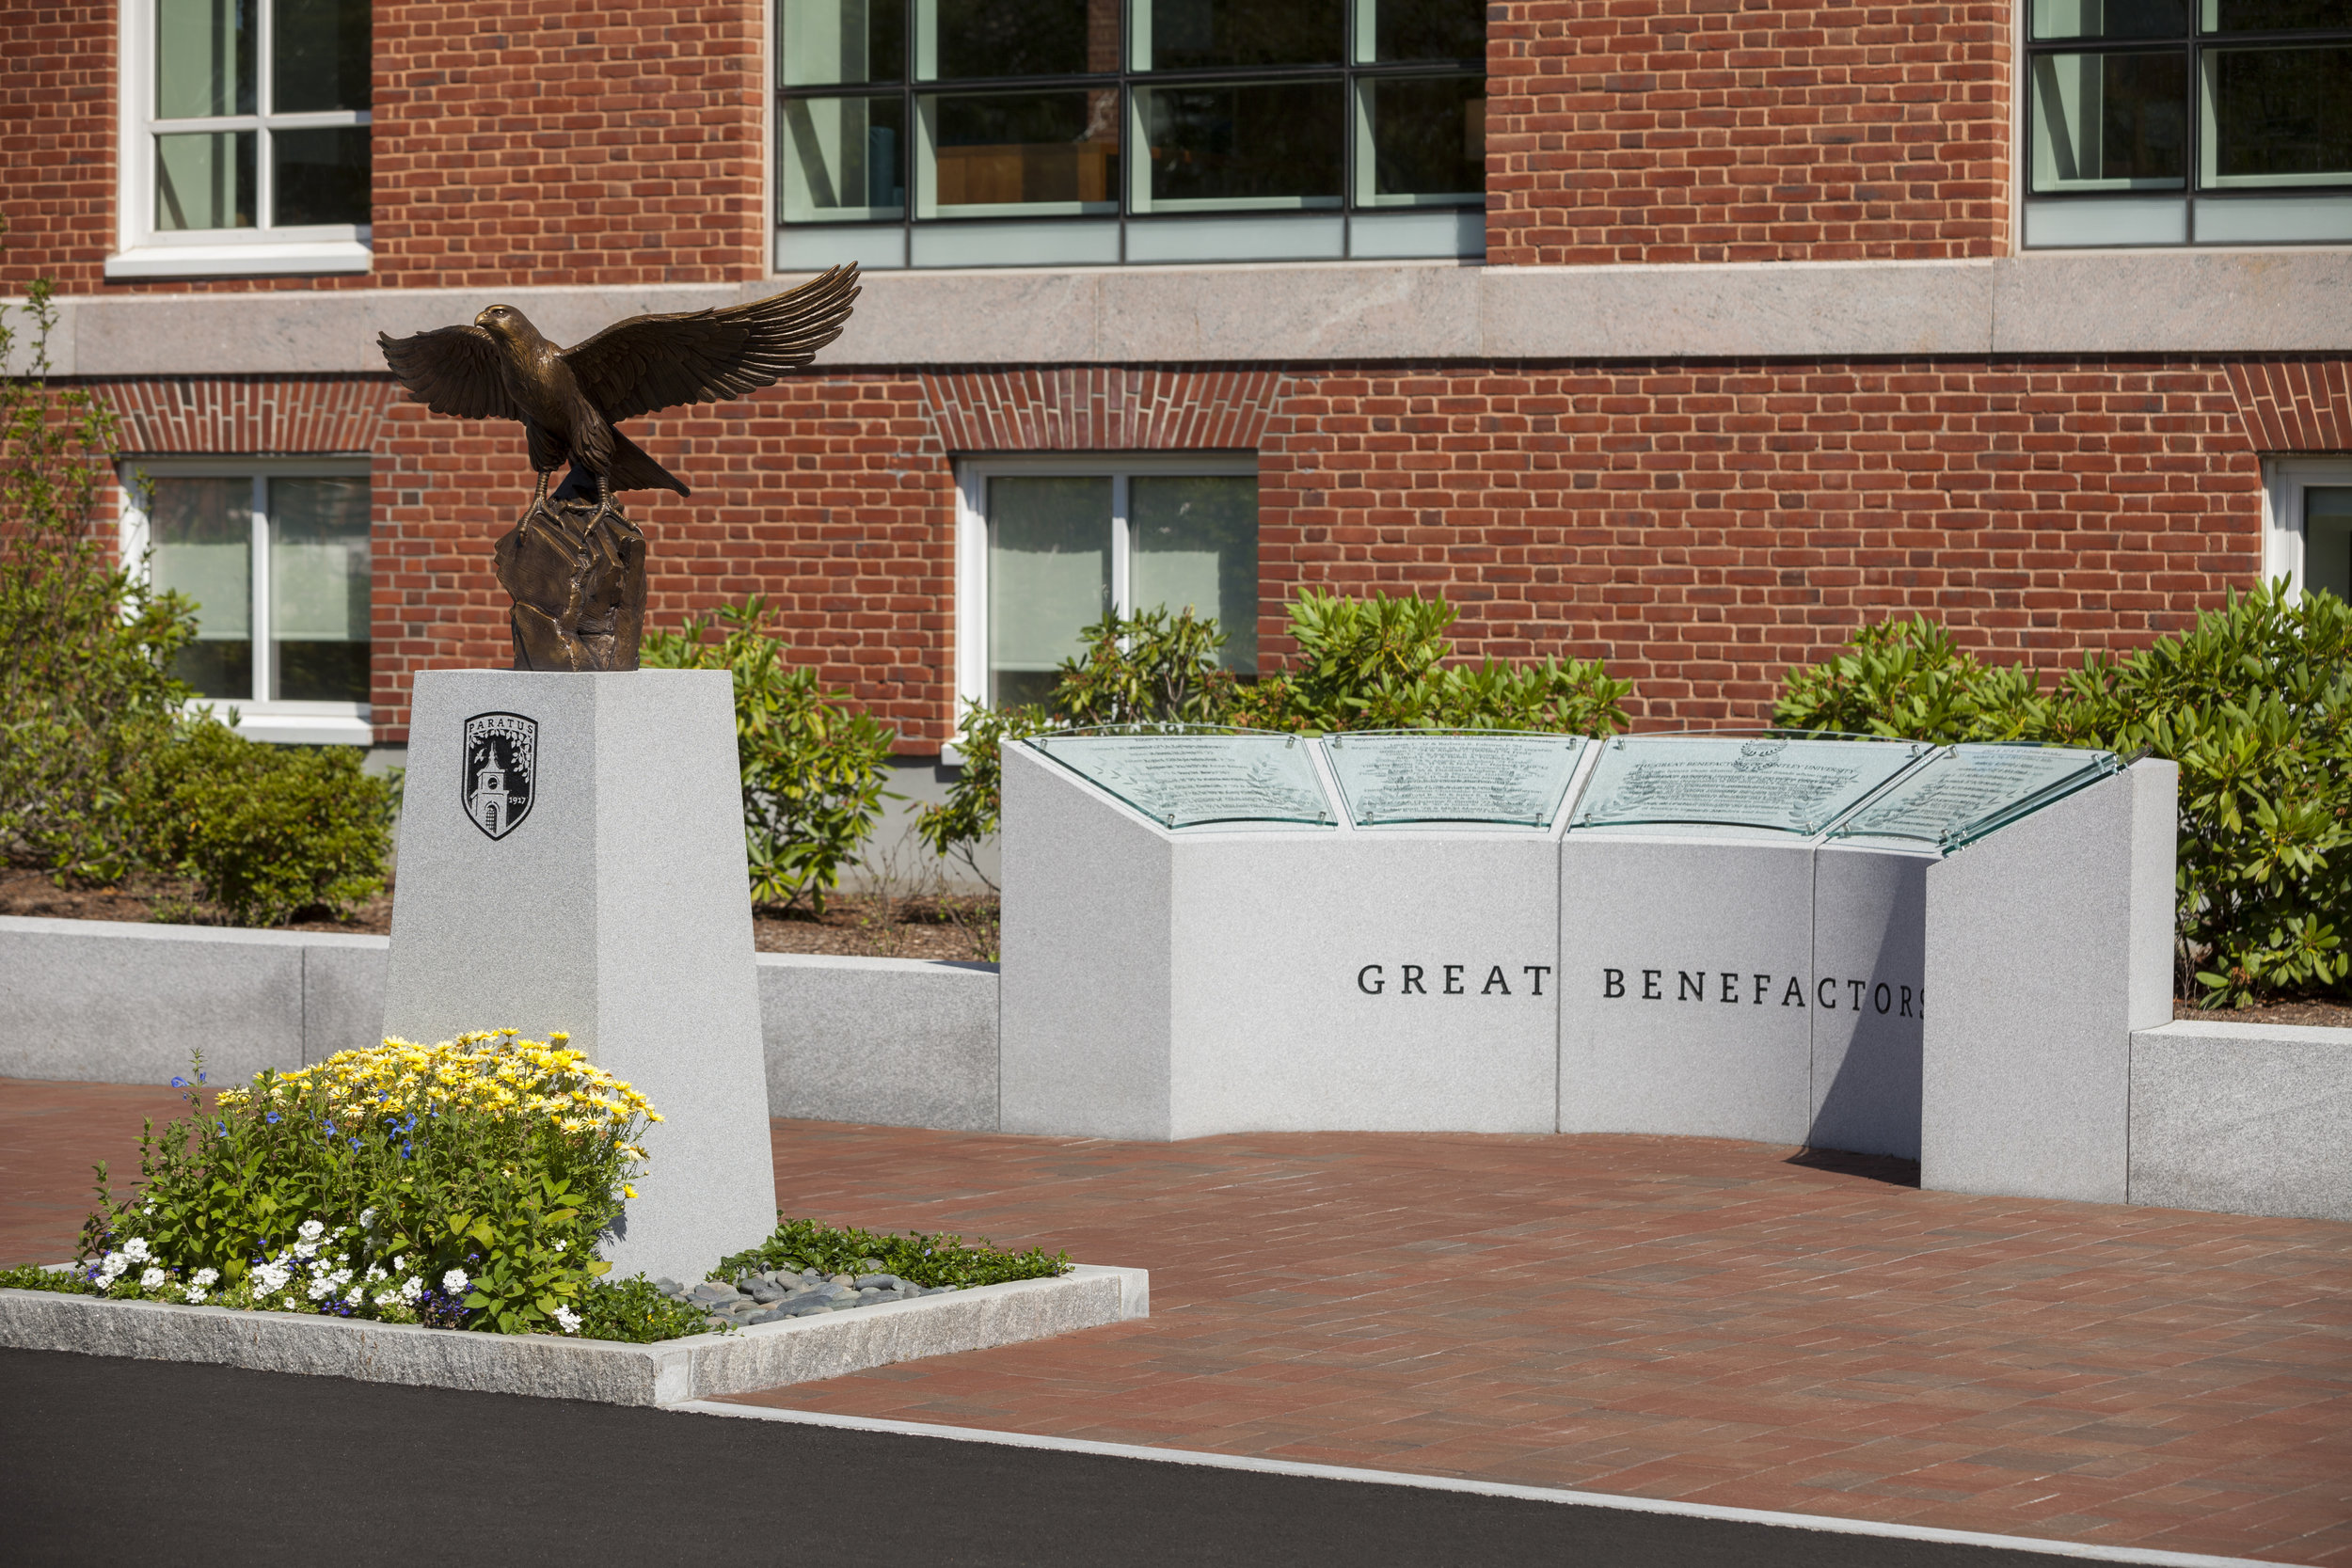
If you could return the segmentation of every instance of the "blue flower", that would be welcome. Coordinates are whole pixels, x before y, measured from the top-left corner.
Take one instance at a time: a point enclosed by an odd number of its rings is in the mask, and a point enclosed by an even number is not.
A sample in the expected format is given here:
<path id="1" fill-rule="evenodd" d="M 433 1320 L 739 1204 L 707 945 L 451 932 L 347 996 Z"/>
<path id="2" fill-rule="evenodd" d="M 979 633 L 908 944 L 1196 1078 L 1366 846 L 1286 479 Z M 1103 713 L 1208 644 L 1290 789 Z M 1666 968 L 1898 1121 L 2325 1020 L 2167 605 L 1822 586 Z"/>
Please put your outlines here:
<path id="1" fill-rule="evenodd" d="M 355 1150 L 360 1149 L 360 1141 L 357 1138 L 351 1138 L 347 1140 L 350 1148 Z"/>
<path id="2" fill-rule="evenodd" d="M 207 1075 L 203 1071 L 199 1070 L 197 1077 L 199 1084 L 203 1083 L 207 1081 Z"/>
<path id="3" fill-rule="evenodd" d="M 216 1120 L 216 1131 L 225 1136 L 226 1131 L 226 1126 L 225 1119 L 220 1120 Z"/>
<path id="4" fill-rule="evenodd" d="M 413 1148 L 411 1144 L 405 1142 L 401 1146 L 404 1159 L 413 1157 Z"/>
<path id="5" fill-rule="evenodd" d="M 174 1076 L 170 1082 L 170 1086 L 179 1088 L 187 1086 L 186 1080 L 179 1076 Z"/>
<path id="6" fill-rule="evenodd" d="M 277 1124 L 280 1119 L 279 1114 L 274 1112 L 268 1112 L 266 1116 L 265 1119 L 268 1124 Z"/>

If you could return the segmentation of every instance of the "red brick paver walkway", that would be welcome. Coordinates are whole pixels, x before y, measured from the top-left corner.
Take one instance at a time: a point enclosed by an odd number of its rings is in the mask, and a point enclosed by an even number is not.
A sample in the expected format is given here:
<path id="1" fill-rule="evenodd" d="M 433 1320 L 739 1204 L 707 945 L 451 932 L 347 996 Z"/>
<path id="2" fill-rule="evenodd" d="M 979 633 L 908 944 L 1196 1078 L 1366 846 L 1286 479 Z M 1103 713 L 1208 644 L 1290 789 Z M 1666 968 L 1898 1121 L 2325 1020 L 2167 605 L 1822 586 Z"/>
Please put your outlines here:
<path id="1" fill-rule="evenodd" d="M 743 1397 L 747 1402 L 2167 1549 L 2352 1565 L 2352 1226 L 1926 1193 L 1881 1180 L 1892 1167 L 1794 1164 L 1787 1148 L 1680 1139 L 1260 1134 L 1156 1146 L 778 1122 L 776 1168 L 787 1212 L 881 1228 L 952 1229 L 1152 1270 L 1151 1320 Z M 0 1259 L 63 1257 L 93 1158 L 135 1152 L 136 1117 L 175 1107 L 162 1091 L 0 1082 Z"/>

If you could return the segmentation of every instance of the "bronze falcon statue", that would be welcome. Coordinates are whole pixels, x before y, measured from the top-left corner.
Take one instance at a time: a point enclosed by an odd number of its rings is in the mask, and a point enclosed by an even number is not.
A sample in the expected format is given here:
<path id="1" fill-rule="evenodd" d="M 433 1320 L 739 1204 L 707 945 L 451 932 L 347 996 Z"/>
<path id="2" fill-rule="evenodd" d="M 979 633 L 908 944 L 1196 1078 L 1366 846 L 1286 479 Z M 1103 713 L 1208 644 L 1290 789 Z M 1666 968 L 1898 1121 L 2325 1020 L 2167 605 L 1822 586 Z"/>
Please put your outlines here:
<path id="1" fill-rule="evenodd" d="M 842 331 L 858 293 L 856 266 L 836 267 L 797 289 L 743 306 L 628 318 L 567 349 L 557 348 L 512 306 L 492 305 L 469 325 L 444 327 L 396 340 L 379 333 L 379 345 L 397 380 L 434 412 L 468 419 L 506 419 L 523 423 L 538 482 L 533 506 L 545 499 L 549 478 L 568 459 L 596 480 L 600 508 L 615 491 L 659 488 L 688 496 L 689 487 L 613 427 L 621 421 L 674 405 L 735 399 L 806 364 Z"/>
<path id="2" fill-rule="evenodd" d="M 738 398 L 805 364 L 841 331 L 858 293 L 856 267 L 836 268 L 795 290 L 739 307 L 631 317 L 566 350 L 554 346 L 514 307 L 494 304 L 467 325 L 446 327 L 396 340 L 378 334 L 387 363 L 410 394 L 438 414 L 521 421 L 538 481 L 530 508 L 494 547 L 495 576 L 515 600 L 509 615 L 516 669 L 613 672 L 636 670 L 646 594 L 644 537 L 613 501 L 613 492 L 660 487 L 688 496 L 688 487 L 614 427 L 621 421 L 669 406 Z M 550 500 L 550 475 L 569 459 L 575 473 Z M 582 476 L 594 477 L 596 500 L 586 501 Z"/>

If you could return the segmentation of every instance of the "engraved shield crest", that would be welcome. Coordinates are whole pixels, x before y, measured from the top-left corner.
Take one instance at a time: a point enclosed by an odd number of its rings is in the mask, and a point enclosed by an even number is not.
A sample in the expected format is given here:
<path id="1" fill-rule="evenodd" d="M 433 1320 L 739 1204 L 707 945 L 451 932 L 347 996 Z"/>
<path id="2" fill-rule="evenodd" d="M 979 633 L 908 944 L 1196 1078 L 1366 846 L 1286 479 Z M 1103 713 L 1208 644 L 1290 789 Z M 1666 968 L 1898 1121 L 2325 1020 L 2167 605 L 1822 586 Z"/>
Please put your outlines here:
<path id="1" fill-rule="evenodd" d="M 535 793 L 537 721 L 528 717 L 502 711 L 474 715 L 464 721 L 464 765 L 460 779 L 462 803 L 469 820 L 492 840 L 501 839 L 516 829 L 529 815 Z"/>

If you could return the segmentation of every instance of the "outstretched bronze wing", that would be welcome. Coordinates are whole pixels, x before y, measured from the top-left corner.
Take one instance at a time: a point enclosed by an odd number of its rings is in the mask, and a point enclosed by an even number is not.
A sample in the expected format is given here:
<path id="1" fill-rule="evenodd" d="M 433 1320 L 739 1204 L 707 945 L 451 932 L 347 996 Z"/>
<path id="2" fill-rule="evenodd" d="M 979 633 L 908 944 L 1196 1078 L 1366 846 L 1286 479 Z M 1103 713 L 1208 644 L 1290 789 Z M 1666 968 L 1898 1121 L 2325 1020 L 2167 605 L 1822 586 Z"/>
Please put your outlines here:
<path id="1" fill-rule="evenodd" d="M 452 325 L 396 340 L 379 332 L 378 343 L 396 378 L 433 412 L 467 419 L 503 419 L 528 422 L 526 414 L 511 401 L 500 373 L 503 352 L 493 335 L 475 325 Z"/>
<path id="2" fill-rule="evenodd" d="M 619 421 L 676 404 L 725 401 L 770 384 L 807 362 L 840 333 L 858 292 L 855 264 L 833 269 L 797 289 L 745 305 L 691 312 L 640 316 L 617 323 L 563 353 L 587 397 L 610 421 Z"/>

